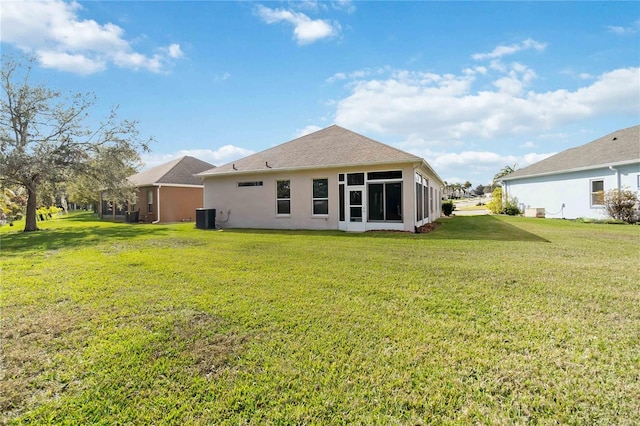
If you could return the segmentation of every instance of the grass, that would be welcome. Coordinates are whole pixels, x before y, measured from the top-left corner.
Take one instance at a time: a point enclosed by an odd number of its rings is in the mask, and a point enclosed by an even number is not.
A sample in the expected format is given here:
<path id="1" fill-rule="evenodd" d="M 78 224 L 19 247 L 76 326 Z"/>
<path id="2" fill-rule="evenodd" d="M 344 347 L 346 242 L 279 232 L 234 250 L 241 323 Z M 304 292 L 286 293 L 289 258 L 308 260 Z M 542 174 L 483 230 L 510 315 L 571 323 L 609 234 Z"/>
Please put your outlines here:
<path id="1" fill-rule="evenodd" d="M 336 232 L 242 230 L 196 231 L 193 224 L 137 225 L 96 222 L 86 213 L 41 224 L 43 231 L 35 233 L 0 232 L 2 256 L 2 379 L 0 383 L 0 416 L 5 423 L 131 424 L 489 424 L 639 424 L 640 416 L 640 316 L 639 227 L 493 216 L 442 218 L 443 225 L 428 234 L 373 233 L 351 234 Z"/>

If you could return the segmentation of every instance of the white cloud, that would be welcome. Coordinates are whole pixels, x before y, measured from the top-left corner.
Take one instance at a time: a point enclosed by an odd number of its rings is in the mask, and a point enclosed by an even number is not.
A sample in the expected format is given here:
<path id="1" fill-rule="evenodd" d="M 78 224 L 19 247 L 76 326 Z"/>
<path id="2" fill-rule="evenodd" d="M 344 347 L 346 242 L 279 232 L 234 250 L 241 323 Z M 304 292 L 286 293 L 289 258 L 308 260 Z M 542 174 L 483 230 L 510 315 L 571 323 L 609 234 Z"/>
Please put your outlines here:
<path id="1" fill-rule="evenodd" d="M 412 133 L 429 140 L 461 140 L 465 138 L 477 138 L 490 139 L 500 135 L 518 134 L 528 131 L 538 132 L 555 128 L 560 125 L 600 116 L 619 114 L 634 115 L 640 108 L 640 100 L 637 95 L 640 85 L 640 68 L 623 68 L 604 73 L 588 84 L 573 91 L 562 89 L 543 92 L 525 90 L 536 76 L 534 71 L 520 64 L 512 64 L 506 74 L 484 75 L 483 79 L 492 78 L 493 91 L 485 84 L 481 85 L 481 90 L 473 89 L 479 74 L 471 72 L 463 72 L 459 75 L 395 71 L 385 78 L 348 81 L 351 94 L 337 102 L 334 123 L 359 131 L 405 135 Z"/>
<path id="2" fill-rule="evenodd" d="M 284 21 L 294 25 L 294 37 L 297 41 L 299 45 L 309 44 L 319 40 L 336 36 L 340 31 L 340 27 L 339 23 L 318 19 L 313 20 L 303 13 L 280 9 L 272 9 L 259 5 L 255 9 L 257 14 L 267 25 Z"/>
<path id="3" fill-rule="evenodd" d="M 492 52 L 486 53 L 477 53 L 472 55 L 473 60 L 480 60 L 495 59 L 514 54 L 521 51 L 533 49 L 540 52 L 546 48 L 546 43 L 542 43 L 531 39 L 527 39 L 522 42 L 506 46 L 504 45 L 497 46 Z"/>
<path id="4" fill-rule="evenodd" d="M 222 165 L 254 153 L 254 151 L 247 149 L 230 145 L 225 145 L 216 150 L 203 149 L 191 150 L 182 150 L 172 153 L 147 153 L 141 155 L 145 170 L 165 163 L 177 158 L 184 156 L 191 156 L 218 166 Z"/>
<path id="5" fill-rule="evenodd" d="M 556 153 L 532 153 L 521 155 L 505 155 L 489 151 L 480 151 L 466 150 L 459 152 L 434 151 L 427 149 L 415 149 L 410 152 L 423 158 L 436 170 L 442 179 L 448 182 L 460 182 L 461 180 L 458 176 L 462 170 L 465 176 L 464 181 L 469 180 L 475 185 L 490 183 L 492 177 L 501 169 L 506 165 L 510 165 L 517 164 L 518 168 L 522 168 L 555 154 Z"/>
<path id="6" fill-rule="evenodd" d="M 322 127 L 315 125 L 309 125 L 301 129 L 297 129 L 294 135 L 295 139 L 315 132 L 322 129 Z"/>
<path id="7" fill-rule="evenodd" d="M 526 148 L 530 149 L 531 148 L 535 148 L 536 146 L 536 144 L 535 143 L 531 141 L 528 141 L 518 146 L 521 148 Z"/>
<path id="8" fill-rule="evenodd" d="M 154 72 L 164 72 L 172 60 L 181 58 L 183 54 L 178 44 L 172 44 L 166 47 L 160 47 L 154 55 L 148 55 L 134 51 L 130 43 L 124 38 L 125 32 L 122 28 L 112 23 L 100 24 L 94 20 L 79 18 L 78 13 L 83 7 L 75 1 L 69 2 L 54 0 L 45 2 L 39 1 L 15 1 L 3 2 L 0 20 L 2 27 L 2 41 L 13 45 L 25 52 L 34 54 L 42 66 L 82 74 L 88 74 L 103 71 L 110 62 L 122 68 L 144 69 Z"/>
<path id="9" fill-rule="evenodd" d="M 617 35 L 632 35 L 637 33 L 639 28 L 640 28 L 640 20 L 637 21 L 636 21 L 631 25 L 626 27 L 620 26 L 608 26 L 607 29 L 610 32 Z"/>

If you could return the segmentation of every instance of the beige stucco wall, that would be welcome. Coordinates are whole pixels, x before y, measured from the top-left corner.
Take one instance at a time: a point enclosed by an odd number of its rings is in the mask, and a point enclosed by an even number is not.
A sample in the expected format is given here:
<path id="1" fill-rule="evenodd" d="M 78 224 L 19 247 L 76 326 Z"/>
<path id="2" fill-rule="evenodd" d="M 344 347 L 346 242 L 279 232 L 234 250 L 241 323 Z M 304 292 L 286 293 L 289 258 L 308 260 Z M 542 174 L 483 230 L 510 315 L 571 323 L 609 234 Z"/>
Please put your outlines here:
<path id="1" fill-rule="evenodd" d="M 416 167 L 432 182 L 438 181 L 425 168 L 418 164 L 386 165 L 343 168 L 333 168 L 308 170 L 267 172 L 250 174 L 223 175 L 204 178 L 204 208 L 216 208 L 216 226 L 223 228 L 308 229 L 325 230 L 339 230 L 339 190 L 338 173 L 348 173 L 396 170 L 403 170 L 403 192 L 402 197 L 403 223 L 366 223 L 367 229 L 396 229 L 413 232 L 416 225 L 415 214 L 415 175 Z M 327 178 L 329 189 L 329 215 L 313 216 L 312 211 L 312 187 L 313 179 Z M 290 180 L 291 204 L 291 214 L 287 216 L 276 215 L 276 184 L 277 180 Z M 237 182 L 262 181 L 264 186 L 237 187 Z M 434 201 L 435 210 L 429 219 L 431 221 L 440 216 L 440 199 Z"/>

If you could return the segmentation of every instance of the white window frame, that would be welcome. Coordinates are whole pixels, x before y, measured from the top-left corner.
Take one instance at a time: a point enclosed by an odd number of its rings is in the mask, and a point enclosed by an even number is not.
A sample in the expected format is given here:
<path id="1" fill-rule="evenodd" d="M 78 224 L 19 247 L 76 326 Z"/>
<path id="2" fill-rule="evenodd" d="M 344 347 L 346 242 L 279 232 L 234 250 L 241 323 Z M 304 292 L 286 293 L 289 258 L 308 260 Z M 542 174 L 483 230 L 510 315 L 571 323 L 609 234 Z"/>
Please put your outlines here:
<path id="1" fill-rule="evenodd" d="M 291 214 L 291 179 L 283 179 L 281 180 L 276 180 L 276 215 L 282 217 L 289 217 Z M 279 197 L 278 191 L 278 187 L 280 182 L 288 182 L 288 190 L 289 192 L 288 197 Z M 289 213 L 279 213 L 279 201 L 288 201 L 289 207 Z"/>
<path id="2" fill-rule="evenodd" d="M 589 182 L 589 186 L 590 192 L 589 190 L 590 198 L 590 206 L 593 207 L 603 207 L 604 205 L 604 179 L 591 179 Z M 594 203 L 594 196 L 598 191 L 594 191 L 593 185 L 597 182 L 601 182 L 602 184 L 602 203 L 598 204 Z"/>
<path id="3" fill-rule="evenodd" d="M 326 176 L 321 178 L 312 178 L 312 204 L 311 206 L 312 216 L 317 217 L 327 217 L 329 213 L 329 180 Z M 325 197 L 315 197 L 314 190 L 315 186 L 315 182 L 322 180 L 326 182 L 326 186 L 327 196 Z M 316 201 L 325 201 L 327 207 L 327 213 L 315 213 L 315 205 Z"/>

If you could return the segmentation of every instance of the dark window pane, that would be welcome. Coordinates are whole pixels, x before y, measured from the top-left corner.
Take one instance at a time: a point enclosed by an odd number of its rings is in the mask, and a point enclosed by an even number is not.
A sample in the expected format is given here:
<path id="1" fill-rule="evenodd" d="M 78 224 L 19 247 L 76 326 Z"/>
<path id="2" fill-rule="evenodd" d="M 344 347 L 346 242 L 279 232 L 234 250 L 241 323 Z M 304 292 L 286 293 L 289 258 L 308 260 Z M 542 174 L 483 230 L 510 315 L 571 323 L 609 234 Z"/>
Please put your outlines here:
<path id="1" fill-rule="evenodd" d="M 313 214 L 315 215 L 319 215 L 328 214 L 328 200 L 314 200 L 313 203 Z"/>
<path id="2" fill-rule="evenodd" d="M 429 217 L 429 208 L 428 198 L 429 200 L 428 193 L 428 187 L 426 186 L 424 186 L 424 204 L 424 217 L 427 218 Z"/>
<path id="3" fill-rule="evenodd" d="M 384 205 L 383 184 L 368 184 L 368 220 L 373 221 L 380 221 L 384 220 Z"/>
<path id="4" fill-rule="evenodd" d="M 339 175 L 339 182 L 344 182 L 344 174 L 342 173 L 340 174 Z"/>
<path id="5" fill-rule="evenodd" d="M 328 180 L 326 179 L 314 179 L 313 182 L 313 198 L 328 198 Z"/>
<path id="6" fill-rule="evenodd" d="M 349 201 L 350 199 L 350 205 L 359 206 L 363 205 L 362 204 L 362 191 L 350 191 L 350 196 Z"/>
<path id="7" fill-rule="evenodd" d="M 341 221 L 345 221 L 345 200 L 344 191 L 345 185 L 340 183 L 339 188 L 339 220 Z"/>
<path id="8" fill-rule="evenodd" d="M 370 172 L 367 174 L 368 178 L 368 180 L 382 180 L 397 179 L 401 179 L 402 177 L 402 172 L 401 170 L 397 170 L 395 171 L 388 171 L 374 172 Z"/>
<path id="9" fill-rule="evenodd" d="M 592 192 L 604 191 L 604 182 L 601 180 L 597 180 L 599 181 L 592 181 Z"/>
<path id="10" fill-rule="evenodd" d="M 353 222 L 362 222 L 362 208 L 360 207 L 351 207 L 350 210 L 350 221 Z"/>
<path id="11" fill-rule="evenodd" d="M 282 181 L 277 181 L 277 198 L 290 198 L 290 182 L 289 180 L 286 180 Z"/>
<path id="12" fill-rule="evenodd" d="M 416 220 L 420 221 L 421 220 L 422 220 L 423 207 L 422 202 L 422 187 L 421 183 L 417 182 L 416 181 L 415 187 L 416 185 Z"/>
<path id="13" fill-rule="evenodd" d="M 402 185 L 400 181 L 396 183 L 389 183 L 385 184 L 385 193 L 386 221 L 402 221 Z"/>
<path id="14" fill-rule="evenodd" d="M 364 173 L 350 173 L 352 174 L 347 174 L 347 184 L 350 185 L 364 185 Z"/>
<path id="15" fill-rule="evenodd" d="M 290 200 L 278 200 L 277 203 L 277 214 L 290 214 Z"/>

